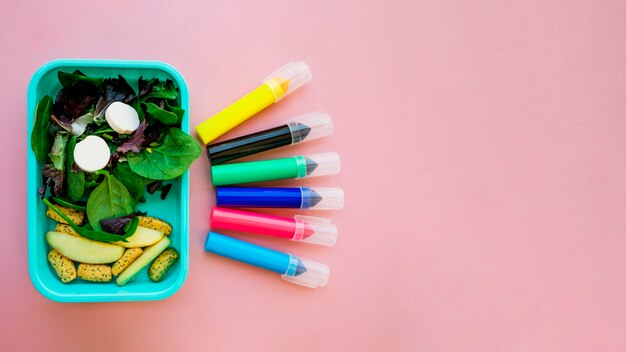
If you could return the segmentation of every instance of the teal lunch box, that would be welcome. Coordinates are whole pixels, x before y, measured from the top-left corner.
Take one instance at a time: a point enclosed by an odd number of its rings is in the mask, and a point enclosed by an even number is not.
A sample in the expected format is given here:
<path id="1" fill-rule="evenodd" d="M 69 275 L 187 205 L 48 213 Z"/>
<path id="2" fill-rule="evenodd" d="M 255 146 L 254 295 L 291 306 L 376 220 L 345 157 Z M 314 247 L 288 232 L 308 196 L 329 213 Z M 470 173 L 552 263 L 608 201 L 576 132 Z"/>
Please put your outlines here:
<path id="1" fill-rule="evenodd" d="M 42 183 L 42 165 L 38 163 L 31 148 L 30 137 L 33 124 L 36 104 L 44 95 L 49 95 L 54 99 L 61 87 L 56 74 L 59 70 L 72 72 L 77 69 L 89 76 L 114 77 L 122 75 L 137 93 L 137 81 L 139 77 L 167 79 L 173 80 L 180 90 L 180 105 L 185 111 L 181 129 L 189 134 L 189 98 L 188 89 L 183 77 L 176 69 L 165 63 L 153 61 L 105 60 L 75 59 L 61 59 L 46 63 L 35 72 L 29 84 L 27 100 L 27 106 L 28 206 L 28 254 L 29 272 L 32 283 L 43 296 L 58 302 L 109 302 L 155 300 L 163 299 L 177 292 L 184 282 L 188 273 L 189 251 L 188 245 L 189 199 L 189 171 L 173 182 L 173 186 L 166 200 L 161 200 L 159 191 L 152 195 L 145 193 L 146 202 L 138 205 L 137 210 L 148 212 L 148 215 L 164 219 L 172 225 L 173 230 L 169 237 L 172 242 L 171 246 L 179 252 L 180 258 L 163 281 L 156 283 L 149 279 L 146 267 L 130 282 L 120 288 L 114 281 L 107 283 L 91 283 L 78 279 L 66 284 L 62 283 L 48 262 L 47 257 L 50 248 L 45 239 L 46 233 L 54 228 L 56 222 L 45 216 L 46 207 L 39 197 L 38 190 Z"/>

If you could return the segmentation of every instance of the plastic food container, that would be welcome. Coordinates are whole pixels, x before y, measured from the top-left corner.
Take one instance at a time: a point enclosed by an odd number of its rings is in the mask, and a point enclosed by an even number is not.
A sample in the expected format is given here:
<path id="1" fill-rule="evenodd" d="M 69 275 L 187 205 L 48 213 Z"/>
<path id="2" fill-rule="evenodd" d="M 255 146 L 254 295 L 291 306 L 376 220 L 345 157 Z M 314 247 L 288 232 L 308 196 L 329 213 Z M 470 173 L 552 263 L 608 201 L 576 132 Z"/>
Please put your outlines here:
<path id="1" fill-rule="evenodd" d="M 166 200 L 160 200 L 160 191 L 152 195 L 145 193 L 146 203 L 139 203 L 137 209 L 167 221 L 172 225 L 173 230 L 169 237 L 172 242 L 171 246 L 179 252 L 180 258 L 163 281 L 156 283 L 151 281 L 145 268 L 132 281 L 121 287 L 113 281 L 109 283 L 91 283 L 77 279 L 67 284 L 63 284 L 47 261 L 47 254 L 50 248 L 45 239 L 46 233 L 54 228 L 55 222 L 45 216 L 46 207 L 36 192 L 42 183 L 42 166 L 37 161 L 30 145 L 30 136 L 33 124 L 36 104 L 45 94 L 54 97 L 61 87 L 56 74 L 60 70 L 72 72 L 77 69 L 89 76 L 116 77 L 121 74 L 137 93 L 137 79 L 141 76 L 148 78 L 172 79 L 180 90 L 180 105 L 186 112 L 182 120 L 182 130 L 189 134 L 189 98 L 188 89 L 183 77 L 176 69 L 166 63 L 151 61 L 61 59 L 46 63 L 35 72 L 29 84 L 27 100 L 27 143 L 28 171 L 28 252 L 29 272 L 32 283 L 43 296 L 58 302 L 110 302 L 156 300 L 164 299 L 177 292 L 187 278 L 189 253 L 188 244 L 188 224 L 189 176 L 187 172 L 175 182 Z"/>

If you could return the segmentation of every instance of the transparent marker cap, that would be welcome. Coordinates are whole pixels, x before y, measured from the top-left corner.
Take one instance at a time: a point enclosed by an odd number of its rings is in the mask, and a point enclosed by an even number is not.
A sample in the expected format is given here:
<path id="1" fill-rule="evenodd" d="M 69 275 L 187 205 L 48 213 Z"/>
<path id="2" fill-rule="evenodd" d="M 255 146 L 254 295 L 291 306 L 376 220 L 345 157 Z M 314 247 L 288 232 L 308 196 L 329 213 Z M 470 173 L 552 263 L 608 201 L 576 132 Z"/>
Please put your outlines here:
<path id="1" fill-rule="evenodd" d="M 327 187 L 313 187 L 315 188 L 302 187 L 301 190 L 303 197 L 303 204 L 300 208 L 315 210 L 341 210 L 344 206 L 344 193 L 341 188 Z"/>
<path id="2" fill-rule="evenodd" d="M 295 215 L 294 218 L 296 221 L 296 230 L 294 236 L 293 241 L 303 242 L 331 247 L 336 243 L 337 237 L 337 228 L 330 219 L 300 215 Z"/>
<path id="3" fill-rule="evenodd" d="M 301 171 L 297 178 L 312 177 L 323 176 L 337 174 L 340 172 L 340 159 L 338 153 L 334 152 L 330 152 L 328 153 L 321 153 L 295 157 L 297 163 Z"/>
<path id="4" fill-rule="evenodd" d="M 271 87 L 277 102 L 285 96 L 296 90 L 311 80 L 312 76 L 309 67 L 302 61 L 292 61 L 265 78 L 264 83 Z"/>
<path id="5" fill-rule="evenodd" d="M 292 145 L 306 140 L 307 141 L 324 137 L 333 133 L 333 126 L 332 121 L 329 115 L 321 112 L 314 112 L 308 114 L 302 115 L 291 119 L 286 122 L 290 130 L 292 137 Z"/>
<path id="6" fill-rule="evenodd" d="M 280 276 L 284 279 L 289 282 L 312 288 L 323 287 L 327 284 L 330 271 L 328 266 L 324 264 L 290 255 L 290 259 L 294 264 L 303 266 L 306 270 L 298 275 L 297 274 L 284 274 Z"/>

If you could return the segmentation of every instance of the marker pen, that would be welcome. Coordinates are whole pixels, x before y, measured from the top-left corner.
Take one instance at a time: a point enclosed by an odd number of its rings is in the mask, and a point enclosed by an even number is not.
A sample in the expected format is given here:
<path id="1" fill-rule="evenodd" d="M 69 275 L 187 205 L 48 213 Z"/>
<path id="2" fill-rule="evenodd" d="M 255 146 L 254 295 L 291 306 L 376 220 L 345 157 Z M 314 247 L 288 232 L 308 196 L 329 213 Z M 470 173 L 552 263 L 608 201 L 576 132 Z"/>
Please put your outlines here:
<path id="1" fill-rule="evenodd" d="M 276 148 L 312 140 L 332 134 L 333 128 L 332 121 L 328 115 L 319 112 L 315 112 L 291 119 L 287 121 L 283 125 L 262 131 L 221 142 L 212 144 L 207 147 L 207 154 L 212 165 L 218 165 L 229 161 Z"/>
<path id="2" fill-rule="evenodd" d="M 216 187 L 216 202 L 218 207 L 243 208 L 286 208 L 320 210 L 338 210 L 343 208 L 344 204 L 344 191 L 340 188 L 327 188 L 317 187 L 313 188 L 305 187 L 283 188 L 261 187 Z"/>
<path id="3" fill-rule="evenodd" d="M 214 207 L 211 212 L 211 218 L 210 223 L 212 229 L 224 229 L 264 235 L 297 241 L 327 246 L 332 246 L 336 243 L 337 235 L 337 229 L 330 219 L 306 216 L 296 215 L 292 218 L 217 207 Z"/>
<path id="4" fill-rule="evenodd" d="M 214 186 L 248 183 L 295 178 L 298 179 L 302 178 L 335 174 L 339 173 L 340 169 L 340 160 L 337 153 L 333 152 L 301 156 L 296 156 L 285 158 L 217 165 L 211 167 L 212 181 Z"/>
<path id="5" fill-rule="evenodd" d="M 277 251 L 216 233 L 212 231 L 208 233 L 205 245 L 206 251 L 248 264 L 281 274 L 282 278 L 287 281 L 312 288 L 322 287 L 326 285 L 329 277 L 329 269 L 327 265 L 300 258 L 294 255 Z"/>
<path id="6" fill-rule="evenodd" d="M 279 101 L 285 96 L 296 90 L 311 80 L 311 73 L 307 65 L 301 61 L 297 61 L 289 63 L 270 75 L 264 80 L 263 84 L 245 96 L 216 114 L 209 119 L 196 126 L 196 130 L 203 143 L 207 144 L 267 107 Z"/>

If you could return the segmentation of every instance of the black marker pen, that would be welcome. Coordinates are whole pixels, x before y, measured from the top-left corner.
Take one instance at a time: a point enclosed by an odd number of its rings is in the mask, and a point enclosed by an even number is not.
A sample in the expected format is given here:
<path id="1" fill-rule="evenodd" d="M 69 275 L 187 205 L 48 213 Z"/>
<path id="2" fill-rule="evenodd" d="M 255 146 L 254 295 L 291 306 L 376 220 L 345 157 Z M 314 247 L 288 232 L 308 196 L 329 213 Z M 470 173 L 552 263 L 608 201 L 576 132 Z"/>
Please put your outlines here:
<path id="1" fill-rule="evenodd" d="M 314 112 L 294 118 L 289 120 L 283 125 L 266 130 L 217 143 L 213 144 L 207 146 L 207 154 L 212 165 L 218 165 L 236 159 L 280 147 L 299 143 L 323 137 L 332 134 L 333 128 L 331 119 L 328 115 L 318 112 Z"/>

